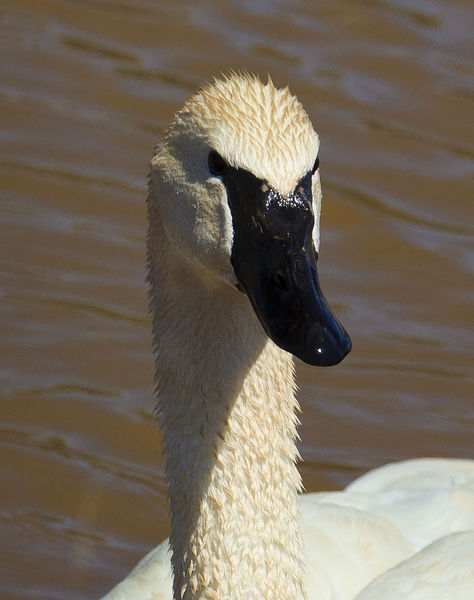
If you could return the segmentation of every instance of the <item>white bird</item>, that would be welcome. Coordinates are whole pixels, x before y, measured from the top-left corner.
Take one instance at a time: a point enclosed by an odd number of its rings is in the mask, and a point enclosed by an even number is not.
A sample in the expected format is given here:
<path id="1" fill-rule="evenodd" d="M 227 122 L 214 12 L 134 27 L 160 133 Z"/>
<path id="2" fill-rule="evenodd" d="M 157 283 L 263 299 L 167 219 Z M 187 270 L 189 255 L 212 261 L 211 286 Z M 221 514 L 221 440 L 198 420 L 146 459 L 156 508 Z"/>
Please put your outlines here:
<path id="1" fill-rule="evenodd" d="M 319 217 L 321 201 L 318 154 L 319 140 L 303 107 L 288 89 L 276 89 L 270 80 L 265 85 L 251 75 L 232 74 L 195 93 L 176 116 L 152 160 L 148 199 L 148 276 L 156 364 L 158 405 L 163 430 L 171 513 L 170 560 L 167 540 L 147 555 L 124 581 L 103 598 L 110 600 L 317 600 L 425 600 L 474 600 L 474 461 L 427 459 L 389 465 L 355 481 L 345 492 L 301 495 L 301 479 L 296 467 L 297 406 L 292 354 L 313 365 L 336 365 L 350 350 L 350 338 L 329 309 L 320 291 L 316 267 L 319 245 Z"/>

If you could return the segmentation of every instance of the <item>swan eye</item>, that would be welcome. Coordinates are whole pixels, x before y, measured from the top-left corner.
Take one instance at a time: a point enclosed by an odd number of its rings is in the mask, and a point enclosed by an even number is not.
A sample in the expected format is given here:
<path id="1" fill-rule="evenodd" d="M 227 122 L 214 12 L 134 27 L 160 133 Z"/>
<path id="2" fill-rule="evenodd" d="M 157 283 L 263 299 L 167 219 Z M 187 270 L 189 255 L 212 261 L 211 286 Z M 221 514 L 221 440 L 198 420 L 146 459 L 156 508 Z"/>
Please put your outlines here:
<path id="1" fill-rule="evenodd" d="M 215 151 L 211 150 L 208 156 L 208 166 L 210 173 L 216 176 L 222 175 L 227 169 L 228 165 L 224 159 Z"/>
<path id="2" fill-rule="evenodd" d="M 319 166 L 319 154 L 316 158 L 315 162 L 312 169 L 312 174 L 313 174 L 318 170 Z"/>

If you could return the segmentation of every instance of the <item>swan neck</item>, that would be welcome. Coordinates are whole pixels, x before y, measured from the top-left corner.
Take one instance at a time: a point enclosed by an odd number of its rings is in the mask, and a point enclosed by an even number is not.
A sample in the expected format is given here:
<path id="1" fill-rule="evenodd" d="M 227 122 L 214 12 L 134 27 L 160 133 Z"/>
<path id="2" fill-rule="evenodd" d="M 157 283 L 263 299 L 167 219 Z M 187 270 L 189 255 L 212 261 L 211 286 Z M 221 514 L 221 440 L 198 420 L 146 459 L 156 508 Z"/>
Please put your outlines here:
<path id="1" fill-rule="evenodd" d="M 154 264 L 152 257 L 149 264 L 150 290 L 157 377 L 158 408 L 163 428 L 171 514 L 171 545 L 175 600 L 267 599 L 304 600 L 302 546 L 299 529 L 298 498 L 301 482 L 295 463 L 297 459 L 296 439 L 297 411 L 292 357 L 277 347 L 266 337 L 245 296 L 225 283 L 208 282 L 182 264 L 174 267 L 161 260 Z"/>

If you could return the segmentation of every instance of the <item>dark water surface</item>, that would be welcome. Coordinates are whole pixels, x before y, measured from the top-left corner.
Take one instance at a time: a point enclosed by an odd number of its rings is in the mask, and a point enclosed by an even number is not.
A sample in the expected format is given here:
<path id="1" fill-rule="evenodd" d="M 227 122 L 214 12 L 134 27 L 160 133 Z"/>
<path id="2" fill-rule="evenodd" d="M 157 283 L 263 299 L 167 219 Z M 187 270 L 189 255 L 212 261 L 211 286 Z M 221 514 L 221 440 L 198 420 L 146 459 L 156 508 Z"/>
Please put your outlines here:
<path id="1" fill-rule="evenodd" d="M 353 338 L 353 353 L 340 367 L 323 371 L 298 364 L 302 418 L 302 473 L 308 491 L 341 487 L 370 467 L 412 456 L 474 457 L 473 353 L 473 91 L 472 4 L 467 1 L 334 0 L 330 2 L 267 1 L 165 3 L 153 0 L 4 0 L 0 9 L 0 166 L 1 188 L 0 212 L 1 454 L 0 591 L 2 599 L 92 599 L 102 594 L 169 531 L 159 432 L 153 417 L 151 345 L 144 287 L 144 201 L 147 166 L 154 145 L 173 113 L 197 86 L 228 67 L 245 67 L 282 85 L 289 83 L 306 107 L 322 139 L 321 170 L 324 193 L 320 266 L 323 290 Z"/>

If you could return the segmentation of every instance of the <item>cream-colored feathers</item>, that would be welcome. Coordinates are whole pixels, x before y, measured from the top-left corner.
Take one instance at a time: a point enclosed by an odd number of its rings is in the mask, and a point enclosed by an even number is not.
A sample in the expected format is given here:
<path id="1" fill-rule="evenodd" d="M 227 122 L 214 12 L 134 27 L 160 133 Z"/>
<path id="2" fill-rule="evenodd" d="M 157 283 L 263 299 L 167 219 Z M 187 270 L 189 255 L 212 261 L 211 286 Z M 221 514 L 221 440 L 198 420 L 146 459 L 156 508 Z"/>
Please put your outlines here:
<path id="1" fill-rule="evenodd" d="M 440 494 L 436 488 L 417 495 L 399 473 L 411 472 L 415 481 L 421 469 L 417 461 L 409 466 L 392 467 L 388 477 L 392 490 L 365 492 L 378 476 L 345 493 L 311 495 L 298 499 L 301 483 L 295 464 L 298 456 L 295 441 L 298 409 L 291 356 L 268 340 L 246 296 L 234 288 L 237 282 L 231 264 L 233 224 L 224 183 L 208 171 L 208 152 L 215 150 L 232 166 L 249 171 L 283 195 L 289 194 L 315 162 L 320 142 L 305 111 L 288 89 L 278 90 L 270 80 L 264 85 L 254 76 L 233 74 L 198 91 L 177 115 L 152 159 L 148 200 L 148 263 L 159 411 L 163 428 L 171 511 L 171 545 L 175 600 L 351 600 L 360 592 L 360 599 L 382 597 L 360 591 L 375 578 L 435 539 L 429 536 L 430 513 L 435 520 L 444 501 L 462 508 L 448 513 L 433 535 L 442 535 L 470 527 L 474 510 L 474 491 L 465 483 L 446 488 L 446 472 L 459 470 L 455 463 L 431 463 L 432 481 L 442 472 Z M 170 600 L 171 577 L 165 543 L 148 555 L 127 579 L 106 596 L 107 600 Z M 315 247 L 319 246 L 320 183 L 318 170 L 312 177 Z M 423 557 L 389 576 L 390 585 L 409 571 L 409 579 L 425 563 Z M 444 557 L 450 548 L 466 547 L 467 537 L 439 544 Z M 424 519 L 410 519 L 409 513 L 422 514 L 416 500 L 425 503 Z M 441 578 L 445 589 L 450 589 L 449 564 Z M 435 566 L 436 547 L 427 552 L 426 561 Z M 474 482 L 474 462 L 462 467 Z M 417 586 L 410 584 L 415 595 L 402 598 L 416 600 Z M 424 530 L 415 533 L 417 520 Z"/>
<path id="2" fill-rule="evenodd" d="M 169 231 L 168 247 L 184 253 L 198 266 L 207 265 L 210 274 L 226 278 L 231 284 L 236 282 L 229 260 L 232 242 L 232 219 L 222 181 L 208 174 L 207 157 L 210 149 L 217 151 L 229 164 L 249 171 L 266 182 L 282 195 L 290 193 L 296 186 L 301 177 L 311 170 L 318 154 L 319 140 L 303 107 L 287 88 L 279 91 L 270 80 L 264 85 L 254 76 L 235 74 L 205 87 L 190 98 L 174 119 L 163 141 L 157 148 L 151 164 L 151 188 L 153 192 L 148 203 L 160 210 L 160 227 L 165 233 Z M 319 175 L 317 170 L 312 179 L 314 224 L 313 237 L 315 248 L 319 250 L 319 220 L 321 205 L 321 189 Z"/>
<path id="3" fill-rule="evenodd" d="M 474 460 L 418 459 L 388 465 L 372 471 L 353 482 L 346 491 L 311 494 L 300 496 L 301 526 L 304 544 L 305 578 L 308 600 L 458 600 L 472 600 L 474 585 Z M 166 540 L 142 560 L 127 578 L 109 593 L 103 600 L 171 600 L 171 570 Z"/>
<path id="4" fill-rule="evenodd" d="M 289 194 L 295 187 L 299 179 L 311 170 L 318 152 L 319 139 L 306 112 L 296 97 L 291 94 L 288 88 L 277 89 L 270 78 L 265 86 L 255 76 L 234 74 L 205 87 L 189 99 L 182 110 L 178 113 L 171 128 L 172 136 L 180 127 L 194 135 L 204 135 L 215 150 L 232 165 L 249 171 L 283 194 Z"/>
<path id="5" fill-rule="evenodd" d="M 280 177 L 295 186 L 304 172 L 310 170 L 316 157 L 317 139 L 301 106 L 287 92 L 279 93 L 270 82 L 264 87 L 253 78 L 236 76 L 195 95 L 176 118 L 152 161 L 148 210 L 149 223 L 148 240 L 149 279 L 157 376 L 158 405 L 163 429 L 170 497 L 172 530 L 171 540 L 175 598 L 196 599 L 304 599 L 302 545 L 298 524 L 298 499 L 300 477 L 296 468 L 296 422 L 292 358 L 267 338 L 246 296 L 231 285 L 236 282 L 231 263 L 232 223 L 224 182 L 210 174 L 207 162 L 210 150 L 227 151 L 226 159 L 257 172 L 251 161 L 244 162 L 245 148 L 273 139 L 275 153 L 282 152 L 273 121 L 261 120 L 258 129 L 253 123 L 255 112 L 249 100 L 264 104 L 259 110 L 281 113 L 307 123 L 306 137 L 288 130 L 287 149 L 294 144 L 296 172 L 287 166 Z M 242 108 L 227 127 L 223 127 L 224 112 L 215 117 L 210 105 Z M 241 144 L 232 155 L 228 154 L 241 127 Z"/>

